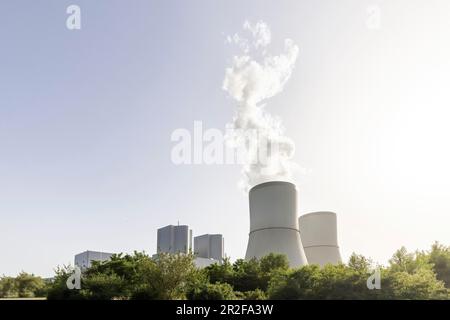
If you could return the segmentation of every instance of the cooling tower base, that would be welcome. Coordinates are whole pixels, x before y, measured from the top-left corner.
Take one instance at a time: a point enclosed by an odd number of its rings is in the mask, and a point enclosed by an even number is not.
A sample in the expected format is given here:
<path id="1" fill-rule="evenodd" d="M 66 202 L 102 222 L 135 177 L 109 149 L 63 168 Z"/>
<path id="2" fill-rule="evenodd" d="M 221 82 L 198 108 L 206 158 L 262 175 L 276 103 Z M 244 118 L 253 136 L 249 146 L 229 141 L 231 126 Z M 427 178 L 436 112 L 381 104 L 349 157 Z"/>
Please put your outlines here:
<path id="1" fill-rule="evenodd" d="M 285 254 L 289 261 L 290 267 L 299 267 L 307 264 L 307 260 L 301 248 L 301 243 L 300 234 L 298 230 L 286 228 L 268 228 L 261 230 L 253 231 L 249 236 L 249 240 L 246 255 L 246 260 L 249 260 L 253 258 L 261 258 L 271 253 Z"/>
<path id="2" fill-rule="evenodd" d="M 334 246 L 315 246 L 311 247 L 304 247 L 305 254 L 308 258 L 309 264 L 317 264 L 321 266 L 328 264 L 337 264 L 341 262 L 341 257 L 339 252 L 339 248 Z"/>

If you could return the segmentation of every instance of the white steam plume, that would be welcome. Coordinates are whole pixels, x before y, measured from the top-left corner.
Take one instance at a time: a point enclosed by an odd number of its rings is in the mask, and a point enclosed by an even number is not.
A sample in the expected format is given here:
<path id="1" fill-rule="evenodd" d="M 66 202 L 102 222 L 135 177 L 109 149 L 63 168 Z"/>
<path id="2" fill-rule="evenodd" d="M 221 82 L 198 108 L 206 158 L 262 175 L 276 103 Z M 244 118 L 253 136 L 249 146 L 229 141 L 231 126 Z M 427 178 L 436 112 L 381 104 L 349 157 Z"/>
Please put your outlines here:
<path id="1" fill-rule="evenodd" d="M 279 118 L 273 117 L 264 110 L 263 101 L 274 96 L 282 91 L 292 72 L 298 55 L 299 49 L 289 38 L 284 41 L 284 52 L 274 56 L 267 54 L 266 50 L 271 41 L 271 33 L 267 24 L 261 21 L 253 25 L 246 21 L 242 28 L 250 35 L 249 39 L 236 34 L 227 38 L 228 42 L 235 44 L 242 50 L 242 54 L 234 56 L 232 66 L 226 69 L 223 87 L 237 102 L 236 112 L 233 121 L 229 126 L 231 133 L 228 138 L 231 143 L 245 152 L 245 160 L 243 171 L 242 187 L 246 190 L 259 183 L 276 180 L 291 181 L 294 164 L 291 160 L 295 150 L 295 146 L 292 140 L 284 135 L 284 128 Z M 261 57 L 259 62 L 254 58 L 255 54 Z"/>

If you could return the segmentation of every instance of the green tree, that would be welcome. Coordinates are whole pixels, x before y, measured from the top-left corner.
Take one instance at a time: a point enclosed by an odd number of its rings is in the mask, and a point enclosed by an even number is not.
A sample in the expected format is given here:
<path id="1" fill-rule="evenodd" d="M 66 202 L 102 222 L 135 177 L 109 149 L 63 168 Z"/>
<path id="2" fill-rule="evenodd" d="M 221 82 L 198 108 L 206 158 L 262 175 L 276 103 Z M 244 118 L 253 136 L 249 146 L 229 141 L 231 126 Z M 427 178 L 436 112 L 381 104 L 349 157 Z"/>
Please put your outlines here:
<path id="1" fill-rule="evenodd" d="M 235 292 L 237 299 L 246 300 L 263 300 L 267 299 L 267 296 L 265 292 L 259 289 L 255 289 L 257 290 L 242 292 Z"/>
<path id="2" fill-rule="evenodd" d="M 229 258 L 225 258 L 221 263 L 215 263 L 204 268 L 204 271 L 209 279 L 209 283 L 214 283 L 218 282 L 223 283 L 227 283 L 233 286 L 234 280 L 234 270 Z"/>
<path id="3" fill-rule="evenodd" d="M 427 268 L 417 269 L 414 273 L 409 273 L 404 271 L 396 272 L 392 270 L 388 270 L 386 276 L 382 280 L 385 284 L 382 290 L 384 300 L 385 299 L 417 299 L 421 300 L 438 299 L 449 299 L 448 291 L 445 287 L 443 282 L 436 279 L 436 274 L 431 270 Z"/>
<path id="4" fill-rule="evenodd" d="M 15 279 L 15 285 L 17 292 L 18 297 L 22 298 L 26 298 L 35 297 L 37 292 L 43 289 L 46 285 L 42 278 L 25 272 L 21 272 Z"/>
<path id="5" fill-rule="evenodd" d="M 83 287 L 81 293 L 86 299 L 95 300 L 108 300 L 126 298 L 126 293 L 128 292 L 126 289 L 126 283 L 124 279 L 116 274 L 106 274 L 99 273 L 95 274 L 92 274 L 83 281 Z"/>
<path id="6" fill-rule="evenodd" d="M 262 273 L 269 274 L 275 271 L 285 271 L 289 269 L 289 262 L 287 256 L 283 254 L 279 254 L 271 253 L 260 259 L 260 268 Z"/>
<path id="7" fill-rule="evenodd" d="M 348 266 L 352 269 L 366 274 L 367 273 L 372 269 L 373 264 L 371 260 L 361 255 L 354 253 L 353 252 L 349 259 Z"/>
<path id="8" fill-rule="evenodd" d="M 276 299 L 448 299 L 448 293 L 441 281 L 437 280 L 435 275 L 428 265 L 414 259 L 410 260 L 411 255 L 407 255 L 401 250 L 402 259 L 389 268 L 381 268 L 381 280 L 382 286 L 381 290 L 371 290 L 367 288 L 368 268 L 367 260 L 361 256 L 355 255 L 348 266 L 342 264 L 336 265 L 327 265 L 322 268 L 312 265 L 289 271 L 278 275 L 272 279 L 268 290 L 269 298 Z M 398 269 L 406 269 L 412 271 L 409 273 Z M 408 260 L 402 258 L 407 256 Z"/>
<path id="9" fill-rule="evenodd" d="M 305 299 L 314 299 L 316 295 L 316 286 L 318 286 L 321 275 L 319 265 L 309 265 L 297 269 L 284 272 L 280 272 L 274 275 L 269 284 L 268 295 L 270 299 L 286 300 Z"/>
<path id="10" fill-rule="evenodd" d="M 48 300 L 74 300 L 87 299 L 80 290 L 75 289 L 71 290 L 67 288 L 67 281 L 70 276 L 74 273 L 74 269 L 70 266 L 66 266 L 60 267 L 58 266 L 55 270 L 55 276 L 51 282 L 48 286 L 47 297 Z M 83 278 L 81 278 L 81 285 L 83 288 Z"/>
<path id="11" fill-rule="evenodd" d="M 256 290 L 257 289 L 266 290 L 267 284 L 267 280 L 262 278 L 262 274 L 259 260 L 254 258 L 247 261 L 242 259 L 238 259 L 233 265 L 233 286 L 234 290 L 243 292 L 248 291 Z"/>
<path id="12" fill-rule="evenodd" d="M 138 276 L 136 280 L 138 284 L 138 289 L 132 298 L 143 298 L 147 297 L 153 299 L 181 299 L 185 298 L 185 294 L 192 282 L 196 282 L 201 275 L 194 264 L 194 257 L 190 254 L 167 254 L 163 253 L 158 255 L 157 259 L 148 261 L 144 264 L 139 265 L 138 269 Z"/>
<path id="13" fill-rule="evenodd" d="M 435 243 L 430 251 L 410 253 L 403 247 L 395 252 L 387 267 L 379 267 L 381 274 L 381 290 L 368 290 L 367 281 L 374 268 L 372 261 L 362 255 L 352 254 L 347 264 L 327 265 L 323 267 L 311 265 L 293 269 L 289 268 L 286 256 L 275 254 L 270 254 L 260 259 L 243 260 L 238 258 L 232 265 L 228 258 L 221 264 L 215 264 L 202 269 L 195 268 L 193 254 L 159 254 L 155 260 L 144 253 L 135 252 L 131 255 L 114 255 L 110 261 L 93 263 L 93 266 L 83 273 L 81 279 L 82 290 L 67 290 L 66 280 L 74 272 L 70 267 L 58 268 L 48 291 L 48 299 L 216 299 L 245 299 L 254 300 L 270 298 L 275 299 L 450 299 L 449 292 L 443 281 L 448 281 L 449 271 L 449 248 Z M 16 278 L 4 277 L 0 279 L 0 293 L 4 296 L 18 295 L 27 296 L 36 295 L 41 285 L 35 285 L 34 276 L 23 273 Z"/>
<path id="14" fill-rule="evenodd" d="M 0 298 L 5 298 L 14 297 L 18 296 L 16 284 L 15 279 L 14 277 L 8 277 L 4 276 L 0 278 Z"/>
<path id="15" fill-rule="evenodd" d="M 429 261 L 433 266 L 433 270 L 435 271 L 437 279 L 443 281 L 446 287 L 446 288 L 450 289 L 450 246 L 447 247 L 436 242 L 432 246 L 431 250 L 428 254 Z"/>
<path id="16" fill-rule="evenodd" d="M 445 255 L 445 248 L 435 244 L 429 253 L 423 252 L 408 253 L 404 247 L 396 251 L 390 261 L 390 267 L 385 270 L 385 275 L 383 279 L 385 290 L 383 291 L 385 299 L 449 299 L 449 292 L 445 287 L 445 283 L 438 278 L 445 276 L 445 265 L 438 263 L 439 275 L 435 270 L 437 261 L 441 262 L 439 258 Z"/>
<path id="17" fill-rule="evenodd" d="M 227 283 L 217 283 L 213 284 L 209 283 L 205 283 L 199 286 L 193 287 L 187 294 L 187 298 L 190 300 L 232 300 L 237 298 L 234 292 L 232 287 Z"/>
<path id="18" fill-rule="evenodd" d="M 397 272 L 406 272 L 412 274 L 421 269 L 432 269 L 432 265 L 429 260 L 426 254 L 421 252 L 409 253 L 404 246 L 397 250 L 389 261 L 390 267 L 391 270 Z"/>

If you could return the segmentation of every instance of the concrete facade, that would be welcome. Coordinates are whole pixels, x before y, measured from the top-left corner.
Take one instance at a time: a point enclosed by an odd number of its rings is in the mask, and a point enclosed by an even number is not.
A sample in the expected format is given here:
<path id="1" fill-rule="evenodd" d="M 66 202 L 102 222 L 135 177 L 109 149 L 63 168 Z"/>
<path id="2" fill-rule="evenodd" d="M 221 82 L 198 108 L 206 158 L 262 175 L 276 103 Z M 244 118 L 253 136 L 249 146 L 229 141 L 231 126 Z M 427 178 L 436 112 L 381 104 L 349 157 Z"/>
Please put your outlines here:
<path id="1" fill-rule="evenodd" d="M 203 268 L 216 263 L 219 264 L 221 263 L 221 261 L 213 259 L 206 258 L 200 257 L 195 257 L 194 262 L 195 266 L 198 268 Z"/>
<path id="2" fill-rule="evenodd" d="M 96 251 L 88 251 L 90 250 L 83 252 L 76 255 L 74 260 L 75 266 L 78 266 L 81 270 L 85 270 L 91 267 L 93 261 L 105 261 L 109 260 L 113 253 L 100 252 Z"/>
<path id="3" fill-rule="evenodd" d="M 301 237 L 305 253 L 309 264 L 316 264 L 323 266 L 328 263 L 333 264 L 337 264 L 341 262 L 341 258 L 337 236 L 337 215 L 333 212 L 322 211 L 320 212 L 314 212 L 303 215 L 299 217 L 299 225 Z"/>
<path id="4" fill-rule="evenodd" d="M 292 267 L 304 266 L 308 263 L 304 252 L 298 224 L 297 211 L 297 193 L 295 185 L 289 182 L 277 181 L 273 181 L 257 185 L 252 188 L 249 193 L 250 221 L 250 228 L 249 239 L 246 254 L 246 261 L 254 257 L 260 258 L 270 253 L 278 253 L 285 254 L 288 258 L 289 262 Z"/>
<path id="5" fill-rule="evenodd" d="M 187 225 L 168 225 L 168 226 L 158 229 L 157 234 L 157 253 L 163 252 L 168 253 L 187 253 L 191 252 L 192 248 L 192 232 Z"/>
<path id="6" fill-rule="evenodd" d="M 222 261 L 224 257 L 224 237 L 220 234 L 204 234 L 206 235 L 201 235 L 194 238 L 194 252 L 197 257 L 212 259 L 219 260 L 217 261 Z"/>

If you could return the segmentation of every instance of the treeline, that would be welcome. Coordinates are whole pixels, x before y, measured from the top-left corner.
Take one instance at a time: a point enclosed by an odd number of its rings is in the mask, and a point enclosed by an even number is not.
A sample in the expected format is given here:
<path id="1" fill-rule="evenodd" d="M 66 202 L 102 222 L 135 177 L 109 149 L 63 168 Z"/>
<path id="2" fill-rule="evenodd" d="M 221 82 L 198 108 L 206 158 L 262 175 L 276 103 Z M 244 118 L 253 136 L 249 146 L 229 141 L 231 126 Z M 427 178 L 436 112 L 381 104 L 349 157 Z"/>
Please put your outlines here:
<path id="1" fill-rule="evenodd" d="M 10 277 L 4 276 L 0 277 L 0 298 L 24 298 L 47 297 L 47 288 L 50 287 L 50 283 L 46 282 L 43 278 L 25 272 L 21 272 L 18 276 L 14 277 Z"/>
<path id="2" fill-rule="evenodd" d="M 377 266 L 364 256 L 353 254 L 347 264 L 329 265 L 322 268 L 312 265 L 299 268 L 289 268 L 285 255 L 271 254 L 259 260 L 245 261 L 241 259 L 233 263 L 228 260 L 221 264 L 215 264 L 203 269 L 195 268 L 193 255 L 178 255 L 162 254 L 155 260 L 143 253 L 136 252 L 132 255 L 115 255 L 108 262 L 96 263 L 81 276 L 81 290 L 68 290 L 66 283 L 68 278 L 74 271 L 69 267 L 59 268 L 53 281 L 48 288 L 48 299 L 187 299 L 198 300 L 243 299 L 247 300 L 270 299 L 450 299 L 450 247 L 435 243 L 430 250 L 410 253 L 403 247 L 395 253 L 386 267 Z M 377 267 L 381 272 L 381 289 L 368 290 L 367 279 Z"/>

